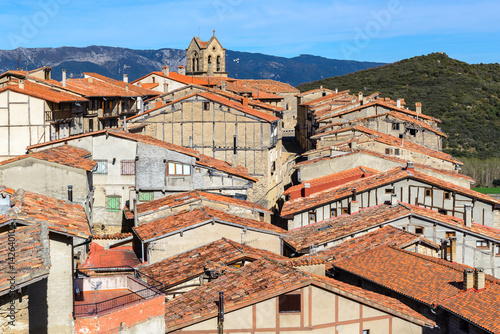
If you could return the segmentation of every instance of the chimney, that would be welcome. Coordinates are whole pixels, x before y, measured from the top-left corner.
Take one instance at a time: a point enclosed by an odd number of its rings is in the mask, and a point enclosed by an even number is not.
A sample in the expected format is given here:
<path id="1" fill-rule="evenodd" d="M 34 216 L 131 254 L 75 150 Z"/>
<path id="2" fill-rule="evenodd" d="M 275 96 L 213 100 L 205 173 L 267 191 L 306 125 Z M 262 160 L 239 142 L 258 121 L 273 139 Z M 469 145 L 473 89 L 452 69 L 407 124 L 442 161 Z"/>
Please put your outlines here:
<path id="1" fill-rule="evenodd" d="M 303 188 L 302 190 L 303 196 L 301 197 L 307 197 L 311 194 L 311 190 L 310 183 L 305 183 Z"/>
<path id="2" fill-rule="evenodd" d="M 320 85 L 320 89 L 323 89 L 323 85 Z"/>
<path id="3" fill-rule="evenodd" d="M 69 202 L 73 202 L 73 187 L 72 185 L 68 185 L 68 200 Z"/>
<path id="4" fill-rule="evenodd" d="M 364 93 L 360 92 L 358 94 L 358 101 L 362 106 L 363 104 L 363 94 Z"/>
<path id="5" fill-rule="evenodd" d="M 473 286 L 475 290 L 479 291 L 483 291 L 485 288 L 485 276 L 484 269 L 482 268 L 476 268 L 474 272 L 474 281 Z"/>
<path id="6" fill-rule="evenodd" d="M 11 206 L 11 199 L 10 194 L 5 193 L 1 193 L 3 194 L 0 194 L 0 214 L 6 214 L 10 208 Z M 1 188 L 0 186 L 0 190 L 4 189 L 3 185 Z"/>
<path id="7" fill-rule="evenodd" d="M 350 145 L 350 146 L 352 150 L 356 150 L 357 148 L 357 141 L 355 140 L 351 142 Z"/>
<path id="8" fill-rule="evenodd" d="M 91 83 L 93 83 L 93 78 L 89 76 L 88 78 L 88 82 Z"/>
<path id="9" fill-rule="evenodd" d="M 185 66 L 181 65 L 179 66 L 178 67 L 178 74 L 182 75 L 186 75 L 186 73 Z"/>
<path id="10" fill-rule="evenodd" d="M 128 92 L 129 92 L 129 87 L 128 83 L 125 87 L 125 91 Z"/>
<path id="11" fill-rule="evenodd" d="M 422 110 L 422 106 L 421 102 L 416 102 L 415 105 L 416 109 L 417 117 L 421 114 Z"/>
<path id="12" fill-rule="evenodd" d="M 401 108 L 401 99 L 397 99 L 397 108 Z"/>
<path id="13" fill-rule="evenodd" d="M 155 101 L 155 108 L 158 108 L 162 106 L 162 102 L 161 98 L 157 98 Z"/>
<path id="14" fill-rule="evenodd" d="M 128 74 L 123 74 L 123 82 L 128 83 L 129 82 L 128 79 Z"/>
<path id="15" fill-rule="evenodd" d="M 335 93 L 338 93 L 338 88 L 335 88 Z"/>
<path id="16" fill-rule="evenodd" d="M 246 107 L 248 106 L 248 96 L 245 94 L 242 99 L 242 105 Z"/>
<path id="17" fill-rule="evenodd" d="M 455 262 L 457 261 L 456 246 L 456 237 L 451 237 L 449 238 L 450 242 L 450 262 Z"/>
<path id="18" fill-rule="evenodd" d="M 168 76 L 169 76 L 169 68 L 168 66 L 164 66 L 162 69 L 163 75 Z"/>
<path id="19" fill-rule="evenodd" d="M 472 204 L 466 203 L 464 205 L 464 220 L 465 226 L 470 227 L 471 227 L 472 221 Z"/>
<path id="20" fill-rule="evenodd" d="M 19 87 L 20 89 L 24 89 L 24 79 L 20 79 L 19 82 Z"/>
<path id="21" fill-rule="evenodd" d="M 66 87 L 67 74 L 67 70 L 65 69 L 63 69 L 62 72 L 62 86 L 65 87 Z"/>
<path id="22" fill-rule="evenodd" d="M 163 92 L 166 93 L 168 92 L 168 87 L 169 85 L 166 81 L 163 85 Z"/>
<path id="23" fill-rule="evenodd" d="M 391 207 L 395 207 L 399 205 L 397 198 L 397 194 L 393 194 L 395 193 L 391 194 Z"/>
<path id="24" fill-rule="evenodd" d="M 447 260 L 448 256 L 447 255 L 448 243 L 448 239 L 442 239 L 441 242 L 441 259 Z"/>
<path id="25" fill-rule="evenodd" d="M 472 289 L 474 286 L 474 270 L 473 270 L 469 268 L 465 268 L 463 272 L 463 290 L 467 291 L 468 290 Z"/>
<path id="26" fill-rule="evenodd" d="M 414 172 L 414 166 L 413 162 L 409 161 L 410 162 L 407 162 L 406 170 L 410 172 Z"/>
<path id="27" fill-rule="evenodd" d="M 359 212 L 360 208 L 359 206 L 359 202 L 356 200 L 352 200 L 350 204 L 350 214 L 352 214 L 358 212 Z"/>

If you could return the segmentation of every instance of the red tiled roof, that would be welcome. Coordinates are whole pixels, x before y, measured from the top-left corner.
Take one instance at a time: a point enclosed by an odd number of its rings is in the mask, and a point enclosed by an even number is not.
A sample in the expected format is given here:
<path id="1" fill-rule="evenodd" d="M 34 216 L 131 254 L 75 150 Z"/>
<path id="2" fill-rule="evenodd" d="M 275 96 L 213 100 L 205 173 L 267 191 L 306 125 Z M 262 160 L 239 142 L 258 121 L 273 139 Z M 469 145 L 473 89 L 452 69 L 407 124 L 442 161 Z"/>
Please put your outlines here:
<path id="1" fill-rule="evenodd" d="M 214 168 L 218 170 L 226 172 L 226 173 L 242 177 L 251 181 L 256 182 L 259 180 L 249 175 L 247 168 L 242 166 L 234 166 L 231 164 L 222 160 L 216 159 L 206 155 L 200 154 L 199 159 L 197 162 L 200 166 L 201 165 Z"/>
<path id="2" fill-rule="evenodd" d="M 349 102 L 352 98 L 356 98 L 354 96 L 350 95 L 349 94 L 350 90 L 344 90 L 346 91 L 342 91 L 335 93 L 334 91 L 332 94 L 328 94 L 325 96 L 319 97 L 301 104 L 302 106 L 306 106 L 310 107 L 315 105 L 324 103 L 328 101 L 341 99 L 344 98 L 349 97 Z"/>
<path id="3" fill-rule="evenodd" d="M 322 250 L 316 253 L 315 256 L 327 258 L 327 264 L 326 269 L 330 269 L 334 266 L 336 262 L 342 261 L 355 254 L 382 246 L 392 246 L 400 248 L 406 247 L 417 242 L 422 242 L 432 246 L 438 251 L 440 246 L 417 235 L 390 225 L 387 225 L 383 227 L 358 237 L 347 240 L 338 245 Z"/>
<path id="4" fill-rule="evenodd" d="M 130 84 L 123 81 L 116 80 L 96 73 L 84 73 L 86 72 L 82 73 L 86 76 L 90 76 L 97 79 L 105 82 L 119 87 L 126 90 L 127 88 L 132 91 L 143 96 L 156 96 L 162 94 L 159 92 L 154 90 L 150 90 L 144 86 L 142 87 Z"/>
<path id="5" fill-rule="evenodd" d="M 270 210 L 264 208 L 257 204 L 247 201 L 229 197 L 227 196 L 200 191 L 194 190 L 196 191 L 183 192 L 167 196 L 153 201 L 142 203 L 137 206 L 137 212 L 139 216 L 158 211 L 163 209 L 170 208 L 200 200 L 206 200 L 215 202 L 228 204 L 232 206 L 237 206 L 271 214 Z"/>
<path id="6" fill-rule="evenodd" d="M 0 166 L 6 165 L 13 162 L 28 158 L 33 158 L 56 163 L 63 165 L 86 170 L 87 171 L 92 171 L 97 164 L 96 162 L 85 158 L 91 154 L 89 151 L 67 145 L 62 145 L 60 146 L 24 155 L 0 162 Z"/>
<path id="7" fill-rule="evenodd" d="M 478 199 L 494 204 L 500 204 L 500 200 L 494 198 L 489 196 L 436 178 L 417 171 L 410 171 L 400 167 L 397 167 L 392 169 L 360 180 L 354 181 L 316 193 L 304 198 L 298 198 L 294 200 L 285 202 L 282 209 L 281 215 L 284 217 L 329 203 L 352 195 L 354 188 L 359 193 L 404 179 L 413 179 L 437 186 L 443 189 L 454 191 L 463 195 Z"/>
<path id="8" fill-rule="evenodd" d="M 87 102 L 88 100 L 81 96 L 73 94 L 54 88 L 33 82 L 29 80 L 24 80 L 24 88 L 20 88 L 19 85 L 8 84 L 8 85 L 0 89 L 0 93 L 8 90 L 27 95 L 51 102 L 57 103 L 80 102 Z"/>
<path id="9" fill-rule="evenodd" d="M 368 141 L 374 140 L 388 145 L 402 148 L 411 151 L 427 155 L 432 157 L 451 162 L 457 164 L 462 164 L 461 162 L 455 159 L 450 155 L 440 151 L 436 151 L 432 150 L 420 145 L 411 142 L 407 140 L 403 140 L 399 138 L 370 129 L 363 126 L 353 126 L 318 134 L 311 136 L 311 139 L 317 139 L 326 136 L 344 132 L 348 132 L 350 131 L 354 133 L 356 131 L 360 132 L 365 133 L 371 137 Z M 359 141 L 360 144 L 364 142 Z"/>
<path id="10" fill-rule="evenodd" d="M 302 272 L 284 263 L 268 259 L 262 259 L 241 268 L 227 273 L 215 280 L 188 292 L 166 303 L 165 310 L 166 331 L 170 332 L 217 316 L 218 311 L 216 303 L 219 291 L 224 291 L 224 308 L 226 313 L 308 286 L 314 285 L 329 291 L 371 306 L 383 311 L 411 321 L 420 325 L 433 325 L 434 323 L 402 303 L 394 299 L 328 278 Z"/>
<path id="11" fill-rule="evenodd" d="M 247 114 L 257 117 L 268 122 L 274 122 L 279 120 L 279 118 L 273 115 L 268 114 L 264 112 L 256 110 L 233 101 L 219 95 L 216 95 L 210 92 L 204 92 L 202 93 L 194 93 L 156 108 L 147 111 L 141 114 L 135 115 L 127 119 L 128 121 L 148 115 L 154 111 L 158 110 L 187 99 L 191 98 L 195 96 L 199 96 L 207 99 L 213 102 L 219 103 L 235 109 Z"/>
<path id="12" fill-rule="evenodd" d="M 225 238 L 221 239 L 180 254 L 171 257 L 140 269 L 142 272 L 163 284 L 162 289 L 164 291 L 169 288 L 180 284 L 202 274 L 206 263 L 211 261 L 217 263 L 221 263 L 225 265 L 230 265 L 243 260 L 248 261 L 253 261 L 265 257 L 281 260 L 287 259 L 280 255 L 268 251 L 255 248 L 229 240 Z"/>
<path id="13" fill-rule="evenodd" d="M 74 91 L 87 97 L 141 97 L 142 94 L 134 92 L 131 88 L 127 91 L 126 89 L 110 83 L 90 77 L 91 78 L 77 79 L 67 79 L 66 89 Z"/>
<path id="14" fill-rule="evenodd" d="M 362 166 L 350 169 L 340 172 L 317 178 L 307 181 L 291 187 L 282 194 L 286 195 L 304 189 L 306 182 L 310 185 L 311 189 L 318 188 L 325 184 L 329 188 L 340 185 L 353 180 L 359 179 L 379 173 L 377 170 Z"/>
<path id="15" fill-rule="evenodd" d="M 152 75 L 156 75 L 176 81 L 187 85 L 193 84 L 198 85 L 202 85 L 200 86 L 206 85 L 206 82 L 196 77 L 189 76 L 180 74 L 176 72 L 169 71 L 169 76 L 165 75 L 162 71 L 154 71 L 132 82 L 137 87 L 137 83 L 146 78 Z M 144 89 L 146 87 L 143 85 L 149 85 L 146 83 L 142 83 Z"/>
<path id="16" fill-rule="evenodd" d="M 493 333 L 500 333 L 500 287 L 500 281 L 486 274 L 485 289 L 479 292 L 474 290 L 464 291 L 462 287 L 464 268 L 472 269 L 467 266 L 449 262 L 442 259 L 433 258 L 391 247 L 383 246 L 352 256 L 345 260 L 338 262 L 335 266 L 401 294 L 417 300 L 434 307 L 439 306 Z"/>
<path id="17" fill-rule="evenodd" d="M 436 128 L 424 122 L 408 116 L 402 113 L 393 111 L 389 111 L 389 112 L 357 119 L 350 120 L 346 120 L 346 122 L 340 122 L 336 123 L 328 124 L 317 129 L 316 134 L 314 135 L 320 136 L 325 130 L 329 128 L 349 125 L 362 122 L 368 120 L 375 118 L 387 117 L 390 116 L 405 122 L 411 123 L 416 125 L 422 128 L 430 131 L 435 133 L 440 136 L 447 137 L 444 133 L 440 131 Z"/>
<path id="18" fill-rule="evenodd" d="M 28 226 L 17 226 L 12 233 L 8 231 L 0 234 L 0 260 L 0 296 L 9 292 L 11 286 L 10 281 L 11 277 L 15 276 L 16 289 L 24 285 L 30 284 L 30 281 L 35 282 L 49 275 L 50 265 L 49 239 L 46 227 L 42 229 L 42 224 L 35 224 Z M 12 253 L 8 246 L 11 241 L 15 251 L 15 256 L 13 261 L 8 261 Z"/>
<path id="19" fill-rule="evenodd" d="M 304 92 L 294 95 L 297 97 L 302 97 L 311 94 L 313 94 L 317 92 L 327 92 L 334 93 L 336 92 L 329 89 L 323 88 L 316 88 L 318 89 L 314 89 Z"/>
<path id="20" fill-rule="evenodd" d="M 93 242 L 90 245 L 90 251 L 85 262 L 82 266 L 82 268 L 103 268 L 124 267 L 128 266 L 134 268 L 141 263 L 131 246 L 127 246 L 115 247 L 109 249 L 105 249 L 101 246 Z"/>
<path id="21" fill-rule="evenodd" d="M 304 161 L 296 164 L 293 168 L 298 168 L 301 166 L 321 161 L 333 159 L 353 154 L 366 154 L 378 157 L 387 160 L 393 161 L 399 163 L 403 166 L 406 166 L 407 161 L 396 157 L 383 154 L 371 151 L 360 149 L 352 150 L 354 149 L 347 149 L 335 147 L 326 147 L 321 149 L 313 150 L 303 153 L 306 155 L 324 150 L 328 150 L 333 148 L 340 151 L 349 152 L 343 155 L 329 156 L 322 157 Z M 431 171 L 438 173 L 463 179 L 475 183 L 474 179 L 467 175 L 458 173 L 457 171 L 453 171 L 434 168 L 426 165 L 414 162 L 414 167 L 417 169 L 421 169 Z"/>
<path id="22" fill-rule="evenodd" d="M 213 221 L 230 223 L 261 231 L 266 231 L 275 234 L 286 234 L 285 230 L 271 224 L 249 219 L 239 217 L 217 210 L 207 207 L 204 207 L 190 211 L 183 211 L 175 215 L 156 220 L 133 228 L 137 236 L 144 242 L 154 238 L 158 238 L 194 225 Z"/>
<path id="23" fill-rule="evenodd" d="M 85 212 L 81 205 L 70 203 L 43 195 L 18 189 L 11 198 L 11 208 L 7 216 L 29 222 L 41 222 L 46 221 L 50 230 L 54 232 L 86 239 L 91 235 L 90 229 Z"/>

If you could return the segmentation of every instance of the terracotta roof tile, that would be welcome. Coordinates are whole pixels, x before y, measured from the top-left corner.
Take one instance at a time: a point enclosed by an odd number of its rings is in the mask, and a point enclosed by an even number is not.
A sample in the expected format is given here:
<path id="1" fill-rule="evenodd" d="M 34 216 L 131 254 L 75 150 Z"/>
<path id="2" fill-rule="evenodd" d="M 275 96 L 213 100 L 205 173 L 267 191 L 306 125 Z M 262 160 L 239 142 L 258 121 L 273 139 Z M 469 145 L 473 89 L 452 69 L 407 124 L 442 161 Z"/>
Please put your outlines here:
<path id="1" fill-rule="evenodd" d="M 191 226 L 197 224 L 215 221 L 235 224 L 249 228 L 276 234 L 286 234 L 286 231 L 278 227 L 271 224 L 249 219 L 239 217 L 217 210 L 207 207 L 202 207 L 202 208 L 189 211 L 183 211 L 175 215 L 156 220 L 133 228 L 137 236 L 144 242 L 153 238 L 157 238 Z"/>
<path id="2" fill-rule="evenodd" d="M 57 103 L 70 102 L 87 102 L 88 100 L 82 96 L 73 94 L 48 86 L 36 83 L 29 80 L 24 80 L 24 88 L 20 88 L 18 84 L 10 84 L 0 89 L 0 93 L 8 90 L 27 95 L 51 102 Z"/>
<path id="3" fill-rule="evenodd" d="M 312 94 L 319 92 L 324 92 L 335 93 L 335 91 L 329 89 L 323 88 L 316 88 L 318 89 L 314 89 L 304 92 L 294 95 L 297 97 L 301 97 Z"/>
<path id="4" fill-rule="evenodd" d="M 173 287 L 193 278 L 203 274 L 205 265 L 208 261 L 230 265 L 243 260 L 248 261 L 253 261 L 265 257 L 274 258 L 282 260 L 286 259 L 285 257 L 268 251 L 255 248 L 223 238 L 218 240 L 183 253 L 166 259 L 140 269 L 142 272 L 163 284 L 161 289 L 164 291 L 171 287 Z"/>
<path id="5" fill-rule="evenodd" d="M 334 91 L 332 94 L 328 94 L 325 96 L 320 97 L 306 102 L 302 104 L 301 105 L 310 107 L 318 104 L 322 104 L 329 101 L 333 101 L 348 97 L 350 101 L 355 96 L 349 95 L 350 90 L 344 90 L 346 91 L 342 91 L 335 93 Z"/>
<path id="6" fill-rule="evenodd" d="M 91 78 L 73 79 L 67 79 L 67 83 L 65 89 L 73 91 L 78 93 L 86 97 L 141 97 L 143 94 L 135 92 L 131 89 L 127 90 L 126 89 L 110 83 L 90 77 Z"/>
<path id="7" fill-rule="evenodd" d="M 77 204 L 72 203 L 35 193 L 19 189 L 11 196 L 11 207 L 8 212 L 7 216 L 29 222 L 47 222 L 49 229 L 54 232 L 86 239 L 91 235 L 90 229 L 85 212 L 82 206 Z"/>
<path id="8" fill-rule="evenodd" d="M 313 274 L 309 275 L 284 263 L 268 259 L 261 259 L 236 270 L 225 274 L 215 280 L 188 292 L 166 303 L 165 308 L 166 331 L 172 331 L 217 316 L 217 305 L 213 302 L 217 300 L 219 291 L 224 291 L 224 308 L 226 313 L 239 309 L 248 305 L 254 304 L 306 286 L 314 285 L 362 303 L 368 303 L 374 307 L 406 319 L 410 318 L 421 325 L 430 325 L 435 324 L 411 309 L 397 300 L 325 277 L 321 277 Z"/>
<path id="9" fill-rule="evenodd" d="M 130 84 L 123 81 L 116 80 L 96 73 L 84 73 L 86 72 L 82 73 L 86 76 L 90 76 L 96 79 L 100 80 L 109 84 L 114 85 L 123 89 L 128 89 L 134 92 L 143 96 L 156 96 L 161 94 L 160 92 L 153 90 L 151 90 L 144 86 L 142 87 Z"/>
<path id="10" fill-rule="evenodd" d="M 452 191 L 493 204 L 500 204 L 500 200 L 494 198 L 489 196 L 439 179 L 417 171 L 410 171 L 400 167 L 397 167 L 390 170 L 359 180 L 349 182 L 343 185 L 339 186 L 310 195 L 309 197 L 301 198 L 285 202 L 282 209 L 281 216 L 284 217 L 329 203 L 352 195 L 354 188 L 359 193 L 404 179 L 413 179 L 437 186 L 443 189 Z"/>
<path id="11" fill-rule="evenodd" d="M 49 240 L 48 237 L 47 226 L 43 227 L 43 224 L 33 224 L 35 225 L 23 226 L 18 225 L 15 229 L 13 234 L 8 231 L 0 234 L 0 243 L 3 247 L 0 247 L 0 274 L 0 295 L 10 292 L 10 280 L 11 276 L 15 276 L 15 283 L 17 287 L 27 284 L 31 281 L 35 282 L 49 274 L 50 266 Z M 15 250 L 15 256 L 13 261 L 8 260 L 11 256 L 9 248 L 9 242 Z"/>
<path id="12" fill-rule="evenodd" d="M 206 85 L 206 81 L 200 79 L 196 77 L 189 76 L 180 74 L 176 72 L 169 71 L 169 76 L 165 75 L 162 71 L 154 71 L 132 82 L 133 85 L 137 86 L 138 82 L 154 74 L 155 75 L 173 80 L 187 85 L 193 84 L 198 85 Z M 147 87 L 143 85 L 149 85 L 146 83 L 142 83 L 143 89 Z"/>
<path id="13" fill-rule="evenodd" d="M 141 263 L 131 246 L 123 246 L 107 249 L 93 242 L 90 245 L 90 249 L 85 262 L 82 266 L 82 268 L 102 268 L 125 267 L 130 267 L 134 268 Z"/>
<path id="14" fill-rule="evenodd" d="M 67 145 L 60 146 L 36 152 L 31 153 L 0 162 L 0 166 L 3 166 L 13 162 L 28 158 L 33 158 L 56 163 L 63 165 L 86 170 L 91 172 L 97 164 L 96 162 L 88 159 L 86 157 L 90 156 L 90 152 L 85 150 Z"/>

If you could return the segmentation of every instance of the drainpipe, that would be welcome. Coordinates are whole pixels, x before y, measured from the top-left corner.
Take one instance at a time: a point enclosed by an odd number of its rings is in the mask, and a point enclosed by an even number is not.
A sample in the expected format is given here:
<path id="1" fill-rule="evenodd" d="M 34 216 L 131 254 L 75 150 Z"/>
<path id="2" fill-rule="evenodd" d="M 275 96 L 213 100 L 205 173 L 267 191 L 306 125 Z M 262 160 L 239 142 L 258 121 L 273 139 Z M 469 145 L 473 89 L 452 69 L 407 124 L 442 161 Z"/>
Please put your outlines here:
<path id="1" fill-rule="evenodd" d="M 137 211 L 137 198 L 135 198 L 133 199 L 134 209 L 134 227 L 137 227 L 138 226 Z"/>
<path id="2" fill-rule="evenodd" d="M 219 302 L 218 306 L 219 310 L 218 321 L 218 334 L 223 334 L 223 330 L 224 314 L 224 298 L 223 294 L 224 294 L 221 290 L 219 293 Z"/>
<path id="3" fill-rule="evenodd" d="M 68 200 L 69 202 L 73 202 L 73 187 L 72 185 L 68 185 Z"/>

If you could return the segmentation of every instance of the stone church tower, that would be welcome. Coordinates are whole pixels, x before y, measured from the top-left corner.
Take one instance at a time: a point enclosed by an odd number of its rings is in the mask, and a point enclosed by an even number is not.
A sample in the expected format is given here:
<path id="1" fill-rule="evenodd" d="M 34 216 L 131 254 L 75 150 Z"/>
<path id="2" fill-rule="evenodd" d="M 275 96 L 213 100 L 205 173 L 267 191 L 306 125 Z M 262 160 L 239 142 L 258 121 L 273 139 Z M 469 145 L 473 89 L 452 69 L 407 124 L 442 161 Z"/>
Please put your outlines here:
<path id="1" fill-rule="evenodd" d="M 227 73 L 225 70 L 225 50 L 215 36 L 215 29 L 213 35 L 208 42 L 201 41 L 199 37 L 194 37 L 186 51 L 186 74 L 192 76 L 210 76 L 227 77 Z"/>

